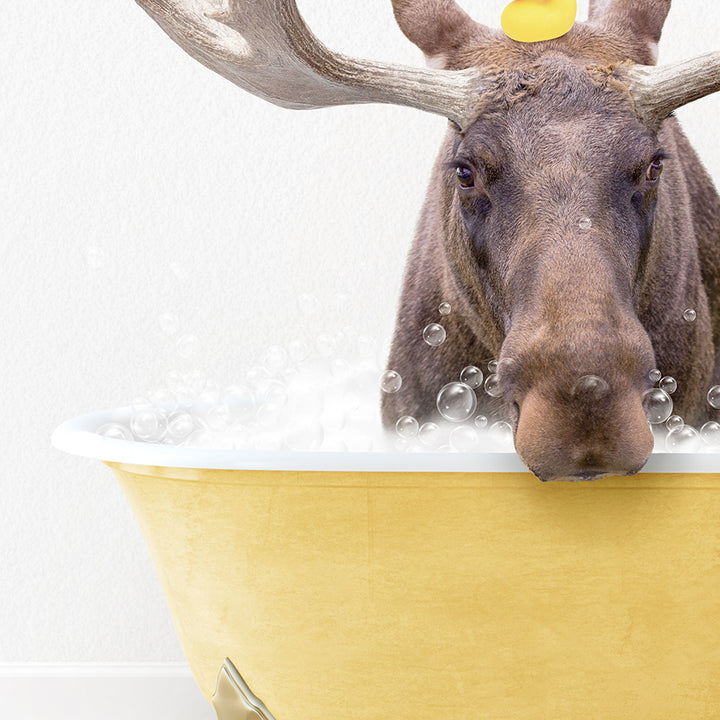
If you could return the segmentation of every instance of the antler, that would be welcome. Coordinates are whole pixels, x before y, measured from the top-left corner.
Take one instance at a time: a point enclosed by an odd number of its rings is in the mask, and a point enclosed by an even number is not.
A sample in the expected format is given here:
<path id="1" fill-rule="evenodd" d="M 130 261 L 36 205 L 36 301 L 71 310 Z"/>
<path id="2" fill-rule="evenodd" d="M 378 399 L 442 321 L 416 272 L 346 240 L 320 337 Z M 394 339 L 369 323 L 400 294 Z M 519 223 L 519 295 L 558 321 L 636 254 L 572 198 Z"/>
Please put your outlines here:
<path id="1" fill-rule="evenodd" d="M 475 69 L 452 71 L 413 68 L 350 58 L 328 50 L 311 32 L 300 15 L 294 0 L 197 0 L 137 0 L 138 4 L 153 18 L 172 39 L 194 58 L 247 91 L 282 107 L 300 109 L 359 103 L 388 103 L 408 106 L 445 116 L 464 130 L 481 110 L 483 93 L 488 83 L 481 72 Z"/>
<path id="2" fill-rule="evenodd" d="M 716 51 L 685 61 L 662 66 L 633 66 L 625 71 L 625 76 L 630 82 L 630 91 L 633 97 L 639 114 L 649 124 L 656 124 L 660 122 L 675 109 L 693 101 L 720 90 L 720 52 Z"/>

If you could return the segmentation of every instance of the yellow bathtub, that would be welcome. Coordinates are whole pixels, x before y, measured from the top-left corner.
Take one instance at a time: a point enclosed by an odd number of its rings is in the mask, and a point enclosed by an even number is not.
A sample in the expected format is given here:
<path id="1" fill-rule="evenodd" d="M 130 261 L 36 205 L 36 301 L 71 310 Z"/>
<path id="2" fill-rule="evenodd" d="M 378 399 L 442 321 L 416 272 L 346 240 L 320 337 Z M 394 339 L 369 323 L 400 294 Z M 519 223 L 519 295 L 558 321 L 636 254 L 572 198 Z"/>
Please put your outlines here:
<path id="1" fill-rule="evenodd" d="M 126 409 L 93 414 L 63 424 L 52 437 L 56 448 L 105 461 L 117 476 L 144 534 L 183 649 L 198 685 L 223 720 L 437 720 L 443 718 L 530 720 L 643 719 L 701 720 L 720 717 L 720 455 L 653 455 L 641 474 L 578 484 L 541 484 L 514 455 L 254 453 L 159 446 L 105 439 L 91 432 L 105 422 L 126 419 Z"/>

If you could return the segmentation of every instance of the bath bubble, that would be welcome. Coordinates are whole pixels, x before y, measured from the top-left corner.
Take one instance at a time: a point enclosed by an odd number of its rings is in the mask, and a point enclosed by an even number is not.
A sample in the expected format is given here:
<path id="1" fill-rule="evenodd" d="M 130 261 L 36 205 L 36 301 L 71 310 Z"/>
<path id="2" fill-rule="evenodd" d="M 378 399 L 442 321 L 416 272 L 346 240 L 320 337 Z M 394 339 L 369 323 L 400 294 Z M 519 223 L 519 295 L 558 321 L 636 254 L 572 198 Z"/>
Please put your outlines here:
<path id="1" fill-rule="evenodd" d="M 446 316 L 450 314 L 452 310 L 450 303 L 446 302 L 442 302 L 439 307 L 439 311 L 441 315 Z"/>
<path id="2" fill-rule="evenodd" d="M 654 384 L 660 381 L 663 376 L 661 371 L 658 369 L 653 369 L 648 376 L 651 382 Z"/>
<path id="3" fill-rule="evenodd" d="M 710 406 L 716 409 L 720 409 L 720 384 L 715 386 L 711 387 L 707 394 L 707 400 Z"/>
<path id="4" fill-rule="evenodd" d="M 676 428 L 669 432 L 666 438 L 666 447 L 669 452 L 676 453 L 695 453 L 701 446 L 701 437 L 696 429 L 688 425 L 684 425 L 681 427 Z"/>
<path id="5" fill-rule="evenodd" d="M 298 296 L 298 309 L 303 316 L 309 316 L 311 317 L 319 314 L 321 310 L 321 304 L 317 297 L 309 293 L 303 293 Z"/>
<path id="6" fill-rule="evenodd" d="M 667 376 L 662 378 L 659 382 L 658 387 L 666 392 L 667 394 L 672 395 L 677 389 L 677 382 L 673 377 Z"/>
<path id="7" fill-rule="evenodd" d="M 498 421 L 493 424 L 489 431 L 489 437 L 493 444 L 500 449 L 509 450 L 513 448 L 513 431 L 511 425 L 505 421 Z"/>
<path id="8" fill-rule="evenodd" d="M 394 449 L 398 452 L 407 452 L 411 446 L 411 442 L 407 439 L 402 437 L 396 437 L 394 444 Z"/>
<path id="9" fill-rule="evenodd" d="M 475 366 L 467 366 L 460 372 L 460 380 L 469 386 L 473 389 L 477 389 L 482 386 L 483 380 L 483 374 L 481 369 Z"/>
<path id="10" fill-rule="evenodd" d="M 673 405 L 673 401 L 665 391 L 658 388 L 654 388 L 644 393 L 642 403 L 644 409 L 649 423 L 654 424 L 664 423 L 669 418 L 672 413 Z"/>
<path id="11" fill-rule="evenodd" d="M 337 344 L 335 338 L 328 334 L 319 334 L 316 340 L 315 346 L 317 351 L 320 356 L 329 358 L 333 356 L 337 349 Z"/>
<path id="12" fill-rule="evenodd" d="M 130 423 L 130 428 L 132 432 L 138 439 L 146 441 L 155 441 L 160 440 L 165 431 L 165 422 L 159 413 L 151 409 L 147 408 L 139 410 L 132 415 Z"/>
<path id="13" fill-rule="evenodd" d="M 178 332 L 180 325 L 180 321 L 177 315 L 170 313 L 163 313 L 158 318 L 158 322 L 162 331 L 169 336 L 173 335 Z"/>
<path id="14" fill-rule="evenodd" d="M 716 449 L 720 448 L 720 423 L 713 421 L 709 421 L 702 426 L 700 430 L 700 434 L 703 441 L 709 446 Z"/>
<path id="15" fill-rule="evenodd" d="M 446 332 L 444 327 L 437 323 L 431 323 L 425 327 L 423 331 L 423 338 L 426 343 L 432 347 L 436 347 L 444 343 L 446 339 Z"/>
<path id="16" fill-rule="evenodd" d="M 463 425 L 453 429 L 450 434 L 449 441 L 452 448 L 458 452 L 468 452 L 476 448 L 479 441 L 479 437 L 477 432 L 472 426 Z"/>
<path id="17" fill-rule="evenodd" d="M 261 366 L 255 366 L 246 372 L 246 379 L 249 386 L 260 395 L 266 392 L 272 379 L 271 375 L 267 369 Z"/>
<path id="18" fill-rule="evenodd" d="M 193 358 L 198 354 L 200 347 L 200 340 L 195 334 L 186 333 L 179 337 L 176 343 L 176 348 L 178 353 L 182 358 L 189 359 Z"/>
<path id="19" fill-rule="evenodd" d="M 278 372 L 285 368 L 289 361 L 289 355 L 287 350 L 278 344 L 268 347 L 263 356 L 262 363 L 271 373 Z"/>
<path id="20" fill-rule="evenodd" d="M 167 437 L 176 442 L 180 442 L 189 436 L 195 429 L 195 422 L 191 414 L 186 412 L 180 412 L 170 415 L 167 424 Z"/>
<path id="21" fill-rule="evenodd" d="M 390 394 L 396 393 L 400 390 L 402 383 L 402 379 L 399 373 L 393 370 L 388 370 L 383 373 L 380 379 L 380 387 L 383 392 Z"/>
<path id="22" fill-rule="evenodd" d="M 475 417 L 474 422 L 475 427 L 481 430 L 487 428 L 489 422 L 487 417 L 481 414 Z"/>
<path id="23" fill-rule="evenodd" d="M 402 438 L 408 440 L 412 439 L 417 436 L 419 429 L 419 423 L 414 417 L 405 415 L 398 419 L 395 426 L 397 434 Z"/>
<path id="24" fill-rule="evenodd" d="M 196 370 L 186 374 L 185 377 L 186 384 L 190 387 L 195 396 L 199 396 L 204 392 L 208 385 L 210 379 L 208 375 L 201 370 Z"/>
<path id="25" fill-rule="evenodd" d="M 683 319 L 688 322 L 694 322 L 697 317 L 697 312 L 693 309 L 689 308 L 684 311 L 683 315 Z"/>
<path id="26" fill-rule="evenodd" d="M 426 422 L 420 426 L 418 434 L 418 439 L 423 446 L 430 449 L 435 449 L 439 447 L 443 439 L 443 434 L 440 428 L 436 423 L 430 422 Z"/>
<path id="27" fill-rule="evenodd" d="M 591 218 L 587 217 L 583 217 L 579 220 L 578 225 L 580 229 L 586 231 L 591 229 L 593 225 Z"/>
<path id="28" fill-rule="evenodd" d="M 285 443 L 290 450 L 297 451 L 314 451 L 318 449 L 323 442 L 324 436 L 322 425 L 316 420 L 304 418 L 297 418 L 289 422 L 285 434 Z"/>
<path id="29" fill-rule="evenodd" d="M 98 428 L 97 434 L 107 438 L 130 441 L 133 441 L 133 434 L 129 428 L 119 423 L 107 423 Z"/>
<path id="30" fill-rule="evenodd" d="M 147 397 L 139 396 L 134 398 L 131 404 L 131 409 L 133 413 L 137 413 L 145 409 L 151 405 L 150 401 Z"/>
<path id="31" fill-rule="evenodd" d="M 490 374 L 486 379 L 484 385 L 485 392 L 489 395 L 493 397 L 498 397 L 502 395 L 502 391 L 499 384 L 497 374 Z"/>
<path id="32" fill-rule="evenodd" d="M 288 403 L 288 390 L 284 383 L 277 380 L 271 380 L 268 384 L 263 393 L 263 398 L 264 402 L 278 408 L 282 408 Z"/>
<path id="33" fill-rule="evenodd" d="M 492 360 L 487 363 L 487 366 L 489 373 L 493 374 L 497 372 L 498 365 L 498 361 L 496 360 Z"/>
<path id="34" fill-rule="evenodd" d="M 668 430 L 672 430 L 683 426 L 684 422 L 683 418 L 677 415 L 671 415 L 667 420 L 665 424 Z"/>
<path id="35" fill-rule="evenodd" d="M 210 429 L 218 432 L 223 431 L 227 428 L 231 421 L 231 413 L 229 407 L 223 404 L 218 404 L 210 409 L 205 416 L 205 422 Z"/>
<path id="36" fill-rule="evenodd" d="M 445 385 L 439 392 L 436 401 L 437 407 L 442 417 L 451 422 L 463 422 L 471 417 L 475 411 L 477 406 L 477 398 L 473 389 L 464 383 L 458 382 L 453 382 Z"/>
<path id="37" fill-rule="evenodd" d="M 174 393 L 168 388 L 160 388 L 149 393 L 149 399 L 151 404 L 160 407 L 168 412 L 172 412 L 177 409 L 178 403 Z"/>
<path id="38" fill-rule="evenodd" d="M 208 378 L 205 383 L 204 387 L 198 395 L 198 401 L 206 405 L 216 404 L 219 402 L 221 389 L 216 380 Z"/>
<path id="39" fill-rule="evenodd" d="M 281 423 L 281 416 L 282 408 L 269 403 L 261 403 L 257 409 L 255 414 L 258 424 L 262 427 L 269 430 L 276 429 Z"/>
<path id="40" fill-rule="evenodd" d="M 610 394 L 610 388 L 605 380 L 595 375 L 587 375 L 578 379 L 571 391 L 571 395 L 576 398 L 597 401 L 601 400 Z"/>
<path id="41" fill-rule="evenodd" d="M 231 415 L 235 421 L 243 421 L 251 414 L 254 407 L 255 401 L 254 395 L 251 389 L 246 385 L 235 384 L 225 388 L 221 394 L 221 400 L 223 404 L 227 406 L 230 411 Z"/>
<path id="42" fill-rule="evenodd" d="M 310 356 L 311 351 L 307 343 L 299 339 L 294 339 L 288 345 L 288 352 L 290 357 L 293 362 L 298 363 L 302 362 Z"/>

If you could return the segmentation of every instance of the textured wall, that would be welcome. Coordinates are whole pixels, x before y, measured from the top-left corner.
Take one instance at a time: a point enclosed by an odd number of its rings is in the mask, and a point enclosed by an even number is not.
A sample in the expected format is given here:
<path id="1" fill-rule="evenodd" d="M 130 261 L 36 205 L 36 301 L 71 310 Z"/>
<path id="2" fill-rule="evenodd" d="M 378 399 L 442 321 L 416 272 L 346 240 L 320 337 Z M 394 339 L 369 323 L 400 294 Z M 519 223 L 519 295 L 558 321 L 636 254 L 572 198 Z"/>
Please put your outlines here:
<path id="1" fill-rule="evenodd" d="M 66 456 L 49 448 L 50 431 L 63 420 L 98 408 L 124 404 L 154 386 L 179 363 L 173 341 L 162 333 L 157 318 L 168 311 L 180 316 L 183 331 L 199 335 L 203 347 L 194 364 L 227 375 L 248 366 L 269 343 L 350 325 L 365 333 L 384 335 L 391 332 L 402 269 L 445 121 L 406 108 L 368 106 L 300 112 L 282 110 L 244 93 L 185 56 L 130 0 L 68 0 L 62 3 L 11 3 L 4 8 L 0 34 L 0 223 L 3 278 L 0 284 L 0 362 L 2 395 L 0 433 L 0 661 L 173 661 L 183 659 L 141 537 L 111 473 L 97 462 Z M 389 0 L 299 0 L 309 25 L 331 47 L 351 54 L 419 65 L 423 59 L 394 25 Z M 689 0 L 675 5 L 661 48 L 661 62 L 714 48 L 720 29 L 720 11 L 713 4 Z M 720 179 L 720 150 L 715 137 L 720 95 L 678 112 L 714 177 Z M 497 25 L 504 0 L 467 0 L 462 4 L 480 20 Z M 315 319 L 303 318 L 294 299 L 301 292 L 315 292 L 323 310 Z M 337 293 L 349 293 L 349 302 L 338 302 Z"/>

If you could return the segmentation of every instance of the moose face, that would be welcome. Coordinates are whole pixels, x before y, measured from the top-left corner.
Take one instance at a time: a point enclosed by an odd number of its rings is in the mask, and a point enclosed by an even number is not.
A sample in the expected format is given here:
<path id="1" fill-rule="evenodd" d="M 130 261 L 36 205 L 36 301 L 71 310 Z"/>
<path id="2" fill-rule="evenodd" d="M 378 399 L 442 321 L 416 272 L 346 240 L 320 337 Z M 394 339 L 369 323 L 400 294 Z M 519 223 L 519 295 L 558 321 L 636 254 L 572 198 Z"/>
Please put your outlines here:
<path id="1" fill-rule="evenodd" d="M 511 408 L 517 450 L 528 466 L 543 480 L 560 477 L 589 478 L 607 474 L 629 474 L 641 468 L 653 448 L 653 439 L 642 406 L 642 395 L 650 385 L 648 375 L 655 362 L 651 341 L 636 315 L 665 155 L 656 132 L 643 126 L 621 94 L 615 94 L 584 70 L 561 58 L 547 58 L 526 73 L 517 95 L 504 95 L 510 106 L 501 113 L 486 113 L 464 134 L 457 133 L 447 168 L 447 183 L 463 232 L 449 237 L 460 245 L 447 251 L 465 285 L 483 298 L 504 338 L 501 350 L 498 377 L 507 404 Z"/>

